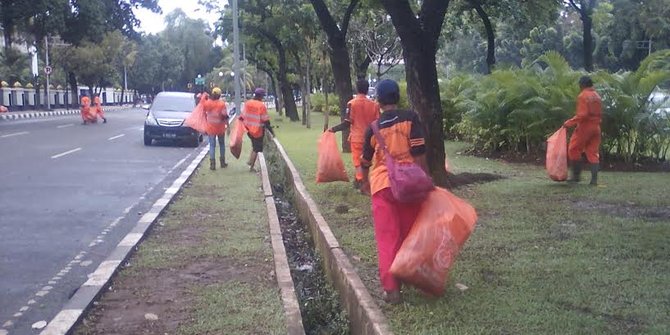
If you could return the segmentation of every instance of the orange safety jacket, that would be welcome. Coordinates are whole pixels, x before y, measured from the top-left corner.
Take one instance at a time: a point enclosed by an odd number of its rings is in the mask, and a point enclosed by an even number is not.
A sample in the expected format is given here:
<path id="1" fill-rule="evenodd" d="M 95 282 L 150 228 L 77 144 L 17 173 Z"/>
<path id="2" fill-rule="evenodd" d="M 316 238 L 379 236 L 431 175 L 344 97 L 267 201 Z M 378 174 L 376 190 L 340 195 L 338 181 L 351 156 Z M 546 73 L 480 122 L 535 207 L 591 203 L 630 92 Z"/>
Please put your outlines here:
<path id="1" fill-rule="evenodd" d="M 206 133 L 209 135 L 219 135 L 224 133 L 227 127 L 227 122 L 228 116 L 225 101 L 218 99 L 212 100 L 207 100 L 203 102 L 203 108 L 205 112 L 207 122 L 207 126 Z"/>
<path id="2" fill-rule="evenodd" d="M 349 101 L 347 105 L 347 120 L 351 123 L 350 134 L 348 140 L 355 143 L 363 143 L 365 139 L 365 132 L 369 125 L 380 116 L 380 107 L 377 103 L 367 98 L 365 94 L 357 94 L 355 98 Z"/>
<path id="3" fill-rule="evenodd" d="M 599 126 L 601 122 L 602 114 L 602 102 L 600 97 L 593 87 L 589 87 L 582 90 L 577 98 L 576 115 L 563 124 L 567 127 L 572 127 L 576 126 L 580 127 Z"/>
<path id="4" fill-rule="evenodd" d="M 88 111 L 90 108 L 91 101 L 89 97 L 87 96 L 83 96 L 81 99 L 81 108 L 83 112 L 88 112 Z"/>
<path id="5" fill-rule="evenodd" d="M 244 109 L 241 116 L 244 124 L 250 136 L 254 138 L 261 138 L 264 134 L 264 127 L 266 122 L 269 121 L 269 116 L 267 113 L 267 109 L 264 103 L 258 100 L 253 99 L 247 101 L 244 106 Z"/>

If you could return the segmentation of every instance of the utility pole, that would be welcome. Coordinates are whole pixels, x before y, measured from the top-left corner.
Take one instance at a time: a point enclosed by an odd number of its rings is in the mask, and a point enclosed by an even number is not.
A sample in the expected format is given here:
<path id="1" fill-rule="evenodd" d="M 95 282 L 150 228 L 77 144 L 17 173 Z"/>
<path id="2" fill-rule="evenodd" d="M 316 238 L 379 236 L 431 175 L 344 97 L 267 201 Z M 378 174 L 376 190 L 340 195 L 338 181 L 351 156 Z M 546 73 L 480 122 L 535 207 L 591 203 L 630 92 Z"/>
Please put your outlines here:
<path id="1" fill-rule="evenodd" d="M 246 90 L 246 58 L 245 45 L 243 42 L 242 47 L 242 61 L 243 59 L 242 66 L 242 72 L 241 79 L 243 94 L 244 99 L 246 100 L 247 95 Z"/>
<path id="2" fill-rule="evenodd" d="M 51 110 L 50 100 L 49 91 L 49 82 L 50 74 L 46 72 L 46 85 L 45 89 L 46 95 L 46 100 L 47 110 Z M 45 36 L 45 58 L 46 68 L 49 68 L 50 64 L 49 63 L 49 55 L 48 42 L 48 38 L 49 37 Z"/>
<path id="3" fill-rule="evenodd" d="M 240 63 L 239 61 L 240 57 L 239 42 L 238 5 L 238 0 L 232 0 L 233 22 L 233 33 L 234 55 L 234 82 L 235 98 L 234 96 L 235 107 L 237 110 L 237 115 L 241 115 L 242 110 L 241 104 L 240 93 Z"/>

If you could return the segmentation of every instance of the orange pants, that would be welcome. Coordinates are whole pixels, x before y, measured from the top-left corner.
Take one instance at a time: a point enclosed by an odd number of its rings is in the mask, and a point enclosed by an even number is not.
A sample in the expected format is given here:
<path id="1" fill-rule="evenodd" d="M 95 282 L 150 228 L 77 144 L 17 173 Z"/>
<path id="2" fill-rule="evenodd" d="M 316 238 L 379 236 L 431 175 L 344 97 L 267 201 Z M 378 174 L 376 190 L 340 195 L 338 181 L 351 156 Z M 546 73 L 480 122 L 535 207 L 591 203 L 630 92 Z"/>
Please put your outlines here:
<path id="1" fill-rule="evenodd" d="M 579 125 L 572 134 L 568 148 L 568 159 L 572 161 L 580 161 L 582 153 L 586 154 L 587 161 L 591 164 L 599 164 L 599 148 L 601 140 L 601 130 L 599 125 Z"/>
<path id="2" fill-rule="evenodd" d="M 105 117 L 104 112 L 101 106 L 95 106 L 96 110 L 97 116 L 99 116 L 104 119 Z"/>
<path id="3" fill-rule="evenodd" d="M 361 166 L 361 157 L 363 153 L 363 147 L 364 143 L 360 142 L 350 142 L 351 153 L 352 157 L 352 161 L 356 171 L 355 174 L 355 178 L 358 182 L 363 180 L 363 174 Z"/>

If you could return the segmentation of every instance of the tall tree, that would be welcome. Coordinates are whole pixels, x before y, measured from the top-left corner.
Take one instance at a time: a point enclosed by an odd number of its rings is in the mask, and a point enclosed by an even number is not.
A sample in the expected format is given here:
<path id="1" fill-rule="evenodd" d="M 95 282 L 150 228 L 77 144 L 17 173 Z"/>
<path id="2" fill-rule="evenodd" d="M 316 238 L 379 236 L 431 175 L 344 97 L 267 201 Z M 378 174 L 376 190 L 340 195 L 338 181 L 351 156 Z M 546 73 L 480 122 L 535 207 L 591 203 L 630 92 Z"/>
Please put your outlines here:
<path id="1" fill-rule="evenodd" d="M 593 38 L 592 34 L 593 20 L 592 18 L 593 12 L 597 4 L 597 0 L 567 0 L 569 4 L 579 15 L 582 22 L 583 34 L 583 45 L 584 67 L 586 71 L 591 72 L 593 71 Z"/>
<path id="2" fill-rule="evenodd" d="M 428 163 L 431 174 L 438 185 L 447 185 L 447 174 L 444 168 L 445 159 L 443 118 L 437 74 L 436 63 L 436 55 L 438 44 L 438 40 L 450 0 L 421 0 L 419 9 L 416 13 L 408 0 L 381 0 L 382 4 L 390 16 L 403 46 L 408 93 L 412 107 L 417 111 L 426 129 L 426 139 Z"/>
<path id="3" fill-rule="evenodd" d="M 339 97 L 340 118 L 343 122 L 346 116 L 346 106 L 353 93 L 353 88 L 351 79 L 350 60 L 346 37 L 352 15 L 360 0 L 349 0 L 345 10 L 341 17 L 341 21 L 337 22 L 326 4 L 323 0 L 310 0 L 322 28 L 326 35 L 329 48 L 328 51 L 334 78 L 336 91 Z M 344 130 L 342 137 L 342 146 L 344 152 L 350 152 L 350 147 L 348 142 L 349 130 Z"/>

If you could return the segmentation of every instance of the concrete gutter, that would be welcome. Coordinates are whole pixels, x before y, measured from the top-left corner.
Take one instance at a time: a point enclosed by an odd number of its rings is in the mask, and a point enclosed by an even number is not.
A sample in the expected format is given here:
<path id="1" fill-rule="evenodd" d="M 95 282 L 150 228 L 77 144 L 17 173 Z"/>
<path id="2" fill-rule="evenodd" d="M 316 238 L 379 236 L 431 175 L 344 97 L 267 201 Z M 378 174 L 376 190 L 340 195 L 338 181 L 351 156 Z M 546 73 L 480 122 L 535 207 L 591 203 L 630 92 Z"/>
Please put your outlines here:
<path id="1" fill-rule="evenodd" d="M 190 164 L 165 192 L 163 196 L 154 203 L 150 210 L 141 217 L 135 227 L 119 242 L 117 246 L 93 273 L 89 274 L 89 279 L 83 284 L 79 288 L 62 309 L 39 335 L 64 335 L 70 333 L 92 305 L 94 301 L 104 290 L 109 284 L 113 276 L 124 262 L 130 257 L 135 248 L 146 235 L 152 225 L 191 176 L 209 151 L 206 145 Z"/>
<path id="2" fill-rule="evenodd" d="M 277 280 L 281 293 L 286 320 L 287 330 L 289 335 L 304 335 L 305 333 L 298 300 L 296 295 L 293 281 L 291 275 L 285 248 L 283 242 L 280 224 L 275 204 L 267 167 L 263 154 L 261 153 L 258 157 L 260 163 L 261 169 L 263 191 L 267 209 L 271 240 L 275 264 L 275 271 Z"/>
<path id="3" fill-rule="evenodd" d="M 80 109 L 71 109 L 69 110 L 63 110 L 43 111 L 21 112 L 9 112 L 0 114 L 0 120 L 22 120 L 27 119 L 47 117 L 60 116 L 80 114 Z M 102 106 L 104 111 L 111 111 L 126 108 L 130 107 L 124 106 L 110 106 L 106 107 Z"/>
<path id="4" fill-rule="evenodd" d="M 289 187 L 293 189 L 294 202 L 301 220 L 309 226 L 315 246 L 322 257 L 324 262 L 324 267 L 329 279 L 339 293 L 341 301 L 349 316 L 351 334 L 374 335 L 392 335 L 389 324 L 381 310 L 366 288 L 326 222 L 302 181 L 300 175 L 278 140 L 274 138 L 270 145 L 274 144 L 274 149 L 278 151 L 284 162 L 286 178 L 290 183 Z"/>

